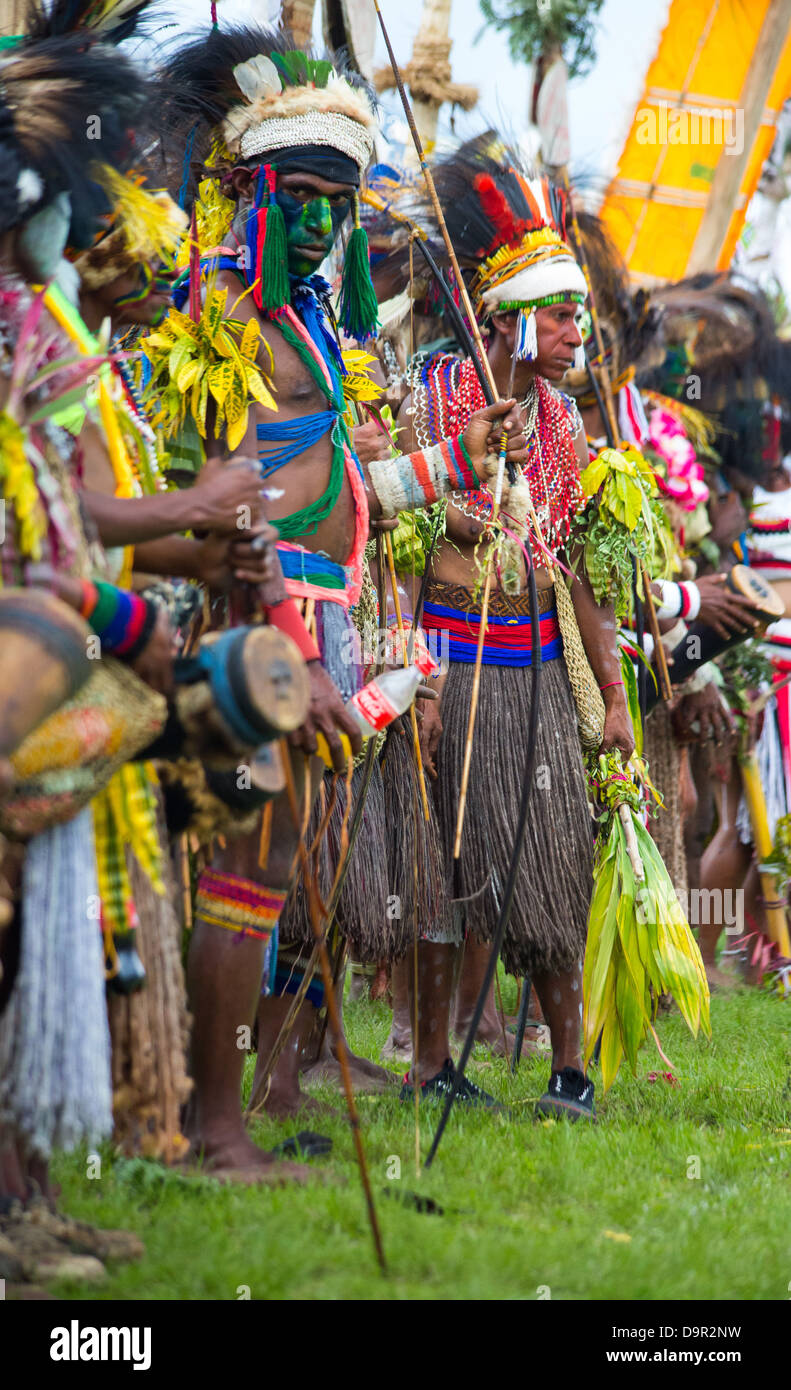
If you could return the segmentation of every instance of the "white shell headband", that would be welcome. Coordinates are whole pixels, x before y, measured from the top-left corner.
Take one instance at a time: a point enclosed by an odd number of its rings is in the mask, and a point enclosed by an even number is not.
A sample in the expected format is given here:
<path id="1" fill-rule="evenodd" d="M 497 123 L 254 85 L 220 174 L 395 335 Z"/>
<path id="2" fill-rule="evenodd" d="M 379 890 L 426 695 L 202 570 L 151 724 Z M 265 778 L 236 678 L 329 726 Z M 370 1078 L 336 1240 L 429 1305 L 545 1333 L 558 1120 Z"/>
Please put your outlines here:
<path id="1" fill-rule="evenodd" d="M 362 175 L 373 152 L 375 117 L 365 94 L 354 88 L 329 65 L 288 54 L 287 59 L 298 58 L 305 64 L 307 79 L 297 85 L 285 85 L 279 67 L 267 56 L 259 55 L 233 68 L 234 77 L 247 102 L 231 108 L 223 125 L 223 136 L 229 153 L 245 158 L 307 144 L 332 148 L 352 159 Z"/>

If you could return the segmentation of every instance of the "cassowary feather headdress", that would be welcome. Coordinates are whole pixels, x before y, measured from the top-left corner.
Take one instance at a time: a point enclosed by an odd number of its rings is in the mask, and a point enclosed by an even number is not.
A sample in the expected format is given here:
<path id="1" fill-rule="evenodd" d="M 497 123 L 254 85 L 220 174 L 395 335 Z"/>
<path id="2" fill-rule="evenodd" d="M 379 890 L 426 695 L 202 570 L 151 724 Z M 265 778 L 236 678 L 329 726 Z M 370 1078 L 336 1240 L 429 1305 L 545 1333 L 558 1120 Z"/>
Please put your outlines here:
<path id="1" fill-rule="evenodd" d="M 108 205 L 106 193 L 92 175 L 96 159 L 115 170 L 127 169 L 135 156 L 135 133 L 147 108 L 148 85 L 142 71 L 111 46 L 134 32 L 146 5 L 145 0 L 106 0 L 98 9 L 95 0 L 58 0 L 30 5 L 24 33 L 4 39 L 0 48 L 0 231 L 10 230 L 59 198 L 70 214 L 69 243 L 77 248 L 90 245 Z"/>
<path id="2" fill-rule="evenodd" d="M 566 239 L 566 195 L 545 177 L 532 177 L 520 169 L 518 157 L 504 145 L 494 130 L 467 142 L 433 167 L 439 199 L 445 211 L 450 236 L 461 265 L 472 271 L 470 289 L 475 311 L 485 318 L 496 312 L 520 311 L 516 354 L 531 361 L 537 354 L 535 310 L 566 299 L 583 304 L 587 293 L 586 280 Z"/>

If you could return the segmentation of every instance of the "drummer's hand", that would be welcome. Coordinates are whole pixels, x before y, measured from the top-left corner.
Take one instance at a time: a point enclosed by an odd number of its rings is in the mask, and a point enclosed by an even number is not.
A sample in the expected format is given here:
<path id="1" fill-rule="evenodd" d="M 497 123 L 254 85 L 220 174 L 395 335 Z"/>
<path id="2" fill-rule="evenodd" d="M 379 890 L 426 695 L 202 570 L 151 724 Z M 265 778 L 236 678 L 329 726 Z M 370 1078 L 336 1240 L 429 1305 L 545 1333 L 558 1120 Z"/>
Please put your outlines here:
<path id="1" fill-rule="evenodd" d="M 671 715 L 674 732 L 679 743 L 700 743 L 712 742 L 720 747 L 726 744 L 735 731 L 732 717 L 722 701 L 718 687 L 712 682 L 699 691 L 682 696 Z"/>
<path id="2" fill-rule="evenodd" d="M 175 639 L 169 616 L 163 608 L 157 612 L 155 623 L 145 647 L 130 664 L 138 676 L 157 692 L 167 697 L 173 693 L 173 660 L 176 653 Z"/>
<path id="3" fill-rule="evenodd" d="M 746 597 L 733 593 L 726 585 L 727 574 L 715 574 L 701 577 L 695 581 L 700 593 L 701 603 L 697 621 L 711 627 L 725 641 L 735 634 L 742 632 L 746 635 L 752 631 L 756 631 L 761 625 L 756 609 Z"/>

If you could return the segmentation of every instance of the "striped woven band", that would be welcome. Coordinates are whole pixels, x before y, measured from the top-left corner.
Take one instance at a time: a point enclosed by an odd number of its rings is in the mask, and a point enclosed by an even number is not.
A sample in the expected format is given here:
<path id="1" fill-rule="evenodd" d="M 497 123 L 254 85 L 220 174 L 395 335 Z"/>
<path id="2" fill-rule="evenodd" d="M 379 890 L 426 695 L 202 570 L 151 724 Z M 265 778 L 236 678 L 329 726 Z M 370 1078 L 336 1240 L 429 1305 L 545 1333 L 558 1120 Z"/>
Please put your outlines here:
<path id="1" fill-rule="evenodd" d="M 240 876 L 220 873 L 206 868 L 199 878 L 196 902 L 196 916 L 208 924 L 265 941 L 269 940 L 281 914 L 287 892 L 265 887 Z"/>

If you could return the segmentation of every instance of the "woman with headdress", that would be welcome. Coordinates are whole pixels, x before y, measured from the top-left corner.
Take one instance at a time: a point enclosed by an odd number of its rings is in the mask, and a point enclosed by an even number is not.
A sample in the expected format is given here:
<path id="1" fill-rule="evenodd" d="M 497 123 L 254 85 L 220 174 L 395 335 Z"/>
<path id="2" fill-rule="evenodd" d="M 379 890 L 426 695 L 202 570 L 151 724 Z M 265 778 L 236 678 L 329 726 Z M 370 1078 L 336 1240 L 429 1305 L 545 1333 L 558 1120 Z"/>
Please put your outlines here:
<path id="1" fill-rule="evenodd" d="M 538 1106 L 542 1114 L 593 1115 L 593 1084 L 583 1073 L 580 1052 L 581 970 L 591 889 L 592 843 L 574 709 L 557 613 L 564 599 L 564 623 L 574 623 L 566 590 L 553 589 L 547 554 L 564 554 L 582 499 L 578 474 L 587 461 L 581 422 L 572 400 L 556 387 L 582 349 L 577 319 L 587 293 L 586 281 L 565 238 L 565 197 L 545 180 L 528 178 L 492 131 L 435 164 L 434 177 L 461 266 L 469 278 L 474 307 L 487 328 L 489 361 L 500 391 L 513 379 L 528 441 L 527 484 L 540 531 L 535 540 L 543 667 L 537 767 L 547 775 L 546 788 L 535 793 L 503 955 L 507 970 L 532 977 L 551 1033 L 553 1056 L 550 1086 Z M 422 714 L 427 765 L 437 773 L 436 793 L 447 861 L 455 873 L 454 895 L 468 931 L 483 941 L 491 937 L 497 918 L 519 804 L 521 760 L 513 756 L 528 726 L 531 697 L 531 627 L 523 557 L 513 544 L 493 584 L 488 633 L 484 640 L 479 719 L 473 749 L 467 817 L 460 859 L 451 860 L 480 607 L 476 594 L 476 550 L 486 532 L 489 507 L 486 495 L 459 491 L 449 500 L 443 538 L 430 564 L 423 626 L 450 634 L 450 662 L 438 713 L 433 705 Z M 401 416 L 421 445 L 459 427 L 484 397 L 472 362 L 448 355 L 421 359 L 413 366 L 412 395 Z M 634 743 L 620 675 L 612 612 L 598 608 L 583 573 L 572 584 L 571 596 L 586 652 L 604 700 L 604 725 L 596 744 L 630 754 Z M 454 946 L 422 942 L 418 991 L 422 1060 L 417 1078 L 425 1093 L 446 1089 L 452 1074 L 447 1037 Z M 519 478 L 502 504 L 507 526 L 517 529 L 528 514 Z M 466 1081 L 461 1099 L 476 1103 L 491 1101 Z M 416 220 L 430 223 L 429 209 Z"/>

